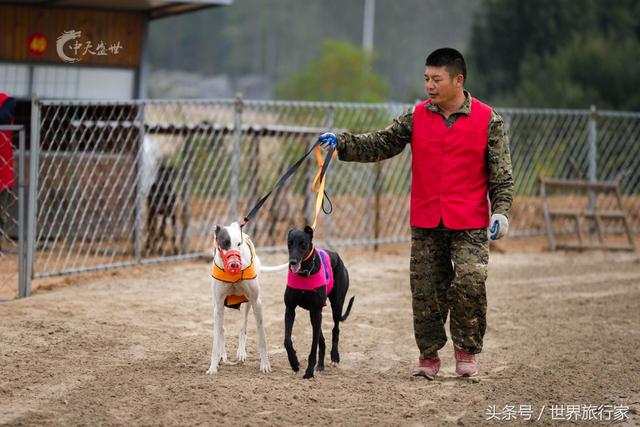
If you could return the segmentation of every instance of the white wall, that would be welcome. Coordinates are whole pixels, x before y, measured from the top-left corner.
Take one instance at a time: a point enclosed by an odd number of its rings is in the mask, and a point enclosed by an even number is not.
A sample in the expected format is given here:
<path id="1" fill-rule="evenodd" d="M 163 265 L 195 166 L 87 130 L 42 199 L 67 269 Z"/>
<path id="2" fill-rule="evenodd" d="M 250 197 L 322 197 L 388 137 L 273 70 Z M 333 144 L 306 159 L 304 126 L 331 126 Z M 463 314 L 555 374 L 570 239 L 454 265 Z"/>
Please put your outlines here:
<path id="1" fill-rule="evenodd" d="M 73 65 L 54 66 L 50 65 L 34 65 L 32 91 L 40 98 L 106 99 L 128 100 L 133 98 L 135 81 L 135 69 L 123 69 L 92 67 Z M 0 90 L 8 93 L 15 97 L 29 98 L 29 66 L 21 64 L 0 63 Z"/>
<path id="2" fill-rule="evenodd" d="M 4 92 L 9 94 L 12 96 L 25 98 L 29 96 L 28 92 L 29 84 L 29 70 L 27 65 L 4 63 L 0 63 L 0 92 Z"/>

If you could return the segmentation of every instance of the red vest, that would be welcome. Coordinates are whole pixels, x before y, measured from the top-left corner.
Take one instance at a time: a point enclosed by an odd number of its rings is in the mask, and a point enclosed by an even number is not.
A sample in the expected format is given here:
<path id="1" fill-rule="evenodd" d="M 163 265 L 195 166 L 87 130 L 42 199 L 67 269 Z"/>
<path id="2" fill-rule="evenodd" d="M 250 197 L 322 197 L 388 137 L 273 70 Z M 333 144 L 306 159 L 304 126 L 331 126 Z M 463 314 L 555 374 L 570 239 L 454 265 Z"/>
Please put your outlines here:
<path id="1" fill-rule="evenodd" d="M 13 132 L 9 131 L 0 131 L 0 191 L 10 188 L 15 184 L 14 177 L 13 157 L 12 140 L 12 136 Z M 10 96 L 0 92 L 0 108 L 9 97 Z M 13 117 L 11 120 L 11 124 L 13 124 Z"/>
<path id="2" fill-rule="evenodd" d="M 430 99 L 419 104 L 414 109 L 411 147 L 412 151 L 412 179 L 410 220 L 411 226 L 423 228 L 433 228 L 438 226 L 441 219 L 446 227 L 452 229 L 470 229 L 487 227 L 489 223 L 488 179 L 487 162 L 488 129 L 492 108 L 471 97 L 471 114 L 460 116 L 450 128 L 446 126 L 442 116 L 425 108 Z"/>

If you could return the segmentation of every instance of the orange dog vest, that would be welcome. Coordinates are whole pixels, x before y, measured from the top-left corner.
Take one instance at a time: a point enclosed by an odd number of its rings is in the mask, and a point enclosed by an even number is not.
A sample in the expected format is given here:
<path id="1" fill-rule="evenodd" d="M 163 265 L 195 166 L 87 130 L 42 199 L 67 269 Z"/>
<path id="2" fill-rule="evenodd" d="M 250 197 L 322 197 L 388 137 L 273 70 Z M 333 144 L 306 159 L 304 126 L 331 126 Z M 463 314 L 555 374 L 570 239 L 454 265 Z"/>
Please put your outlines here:
<path id="1" fill-rule="evenodd" d="M 250 263 L 246 268 L 235 274 L 232 274 L 215 264 L 215 258 L 211 274 L 216 279 L 228 283 L 236 283 L 242 280 L 248 280 L 256 278 L 257 275 L 254 264 L 254 252 L 255 250 L 252 243 L 246 234 L 243 233 L 243 238 L 250 251 Z M 249 302 L 245 295 L 228 295 L 225 299 L 224 305 L 228 307 L 238 309 L 242 303 Z"/>

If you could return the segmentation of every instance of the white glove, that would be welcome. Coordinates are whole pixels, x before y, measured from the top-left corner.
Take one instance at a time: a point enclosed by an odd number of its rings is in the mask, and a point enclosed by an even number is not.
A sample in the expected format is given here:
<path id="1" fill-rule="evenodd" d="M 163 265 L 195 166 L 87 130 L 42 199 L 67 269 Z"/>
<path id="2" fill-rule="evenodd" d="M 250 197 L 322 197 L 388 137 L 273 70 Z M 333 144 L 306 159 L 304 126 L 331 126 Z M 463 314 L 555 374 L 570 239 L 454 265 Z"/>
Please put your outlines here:
<path id="1" fill-rule="evenodd" d="M 487 229 L 487 235 L 490 240 L 497 240 L 501 238 L 507 234 L 509 225 L 507 217 L 501 214 L 493 214 L 491 217 L 489 226 Z"/>

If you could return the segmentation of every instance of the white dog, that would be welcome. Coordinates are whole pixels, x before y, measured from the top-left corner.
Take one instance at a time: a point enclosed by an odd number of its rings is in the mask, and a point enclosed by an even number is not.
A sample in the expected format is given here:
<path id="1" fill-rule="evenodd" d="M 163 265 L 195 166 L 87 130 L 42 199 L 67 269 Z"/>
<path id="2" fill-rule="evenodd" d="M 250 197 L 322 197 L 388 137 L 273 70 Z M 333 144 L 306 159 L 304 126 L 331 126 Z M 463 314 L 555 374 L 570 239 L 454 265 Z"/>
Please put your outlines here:
<path id="1" fill-rule="evenodd" d="M 241 308 L 242 321 L 237 352 L 237 358 L 239 362 L 244 362 L 246 358 L 247 321 L 249 309 L 253 308 L 257 326 L 258 338 L 258 345 L 260 356 L 260 370 L 264 373 L 271 372 L 267 349 L 267 345 L 263 319 L 263 310 L 259 280 L 261 269 L 261 264 L 252 242 L 246 234 L 242 233 L 240 225 L 235 221 L 230 226 L 224 227 L 217 226 L 215 233 L 215 245 L 212 275 L 213 313 L 213 341 L 210 366 L 207 373 L 212 374 L 218 371 L 220 360 L 226 363 L 227 359 L 224 340 L 224 307 Z M 262 271 L 274 271 L 287 268 L 288 264 L 284 264 L 274 267 L 263 267 Z"/>

